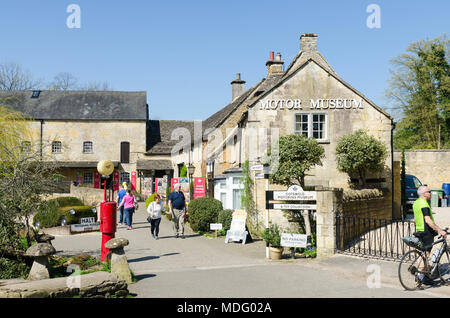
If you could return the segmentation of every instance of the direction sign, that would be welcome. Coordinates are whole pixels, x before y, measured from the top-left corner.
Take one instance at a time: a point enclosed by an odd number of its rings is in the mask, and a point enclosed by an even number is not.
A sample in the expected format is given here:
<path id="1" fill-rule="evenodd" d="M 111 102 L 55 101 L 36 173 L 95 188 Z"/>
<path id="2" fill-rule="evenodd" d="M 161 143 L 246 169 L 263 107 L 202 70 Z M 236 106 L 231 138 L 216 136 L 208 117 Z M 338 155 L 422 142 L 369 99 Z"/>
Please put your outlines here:
<path id="1" fill-rule="evenodd" d="M 315 204 L 280 204 L 274 203 L 276 204 L 269 204 L 270 209 L 290 210 L 315 210 L 317 209 L 317 205 Z"/>
<path id="2" fill-rule="evenodd" d="M 294 186 L 289 187 L 287 191 L 273 191 L 273 196 L 272 200 L 292 201 L 293 200 L 316 200 L 317 196 L 316 191 L 304 191 L 301 187 L 297 185 L 292 185 Z"/>
<path id="3" fill-rule="evenodd" d="M 253 171 L 258 171 L 263 170 L 263 165 L 253 165 L 255 166 L 251 166 L 250 170 Z"/>

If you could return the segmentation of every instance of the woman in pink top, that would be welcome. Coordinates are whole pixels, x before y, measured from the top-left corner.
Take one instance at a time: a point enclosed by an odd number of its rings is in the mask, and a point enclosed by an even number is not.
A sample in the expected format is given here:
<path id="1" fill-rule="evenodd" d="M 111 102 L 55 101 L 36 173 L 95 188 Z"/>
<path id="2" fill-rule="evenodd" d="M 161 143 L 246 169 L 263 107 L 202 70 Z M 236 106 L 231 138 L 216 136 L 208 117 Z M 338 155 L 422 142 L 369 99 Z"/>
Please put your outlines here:
<path id="1" fill-rule="evenodd" d="M 127 225 L 127 230 L 133 229 L 132 228 L 132 219 L 134 211 L 135 210 L 134 205 L 136 201 L 134 194 L 133 196 L 130 189 L 127 190 L 127 195 L 125 195 L 121 203 L 118 208 L 119 208 L 119 210 L 122 205 L 124 206 L 124 210 L 125 222 Z"/>

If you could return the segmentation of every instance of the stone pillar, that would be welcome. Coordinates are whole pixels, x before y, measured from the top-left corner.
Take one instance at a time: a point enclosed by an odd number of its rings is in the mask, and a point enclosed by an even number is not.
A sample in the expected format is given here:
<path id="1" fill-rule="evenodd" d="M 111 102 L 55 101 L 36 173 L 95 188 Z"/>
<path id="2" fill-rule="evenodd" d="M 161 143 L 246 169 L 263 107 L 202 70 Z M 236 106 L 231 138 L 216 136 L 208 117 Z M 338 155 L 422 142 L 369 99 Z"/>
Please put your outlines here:
<path id="1" fill-rule="evenodd" d="M 343 190 L 334 188 L 326 188 L 318 186 L 316 187 L 317 195 L 316 235 L 317 253 L 317 257 L 323 258 L 324 257 L 330 257 L 336 253 L 336 214 L 342 210 L 342 200 Z"/>

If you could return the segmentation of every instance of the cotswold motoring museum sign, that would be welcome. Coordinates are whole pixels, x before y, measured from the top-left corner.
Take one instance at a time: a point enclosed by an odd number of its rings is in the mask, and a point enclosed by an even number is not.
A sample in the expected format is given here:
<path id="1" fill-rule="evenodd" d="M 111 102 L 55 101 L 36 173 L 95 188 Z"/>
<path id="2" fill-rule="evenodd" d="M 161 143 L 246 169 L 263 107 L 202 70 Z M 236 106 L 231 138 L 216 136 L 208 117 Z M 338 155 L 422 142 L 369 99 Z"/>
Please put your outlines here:
<path id="1" fill-rule="evenodd" d="M 334 99 L 309 99 L 309 108 L 312 109 L 363 109 L 363 103 L 362 99 L 349 99 L 338 98 Z M 301 99 L 269 99 L 264 102 L 260 100 L 260 109 L 263 110 L 280 110 L 287 109 L 302 110 L 304 106 Z"/>

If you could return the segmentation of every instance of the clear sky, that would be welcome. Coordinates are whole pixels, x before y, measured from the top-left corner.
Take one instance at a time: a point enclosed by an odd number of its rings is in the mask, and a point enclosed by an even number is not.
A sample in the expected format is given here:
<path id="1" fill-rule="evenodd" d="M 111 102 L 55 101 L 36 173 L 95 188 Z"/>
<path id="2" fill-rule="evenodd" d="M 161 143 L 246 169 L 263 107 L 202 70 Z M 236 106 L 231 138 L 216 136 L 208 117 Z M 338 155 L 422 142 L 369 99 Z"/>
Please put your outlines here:
<path id="1" fill-rule="evenodd" d="M 270 51 L 281 52 L 286 68 L 299 51 L 299 36 L 303 33 L 318 33 L 318 49 L 333 68 L 343 79 L 381 107 L 386 105 L 384 94 L 389 77 L 390 59 L 404 52 L 410 43 L 421 39 L 434 38 L 450 31 L 450 0 L 411 1 L 397 0 L 318 0 L 314 1 L 298 0 L 238 0 L 216 1 L 209 0 L 157 1 L 131 0 L 127 1 L 85 0 L 16 0 L 2 2 L 0 6 L 0 62 L 12 61 L 20 64 L 35 76 L 49 81 L 59 72 L 70 72 L 83 83 L 93 81 L 108 82 L 115 91 L 146 91 L 152 119 L 203 120 L 231 102 L 231 82 L 239 71 L 248 89 L 267 75 L 266 64 Z M 67 9 L 70 4 L 77 4 L 81 9 L 81 28 L 69 28 L 66 23 L 69 16 Z M 365 21 L 373 13 L 365 11 L 370 4 L 377 4 L 381 10 L 381 27 L 370 29 Z"/>

